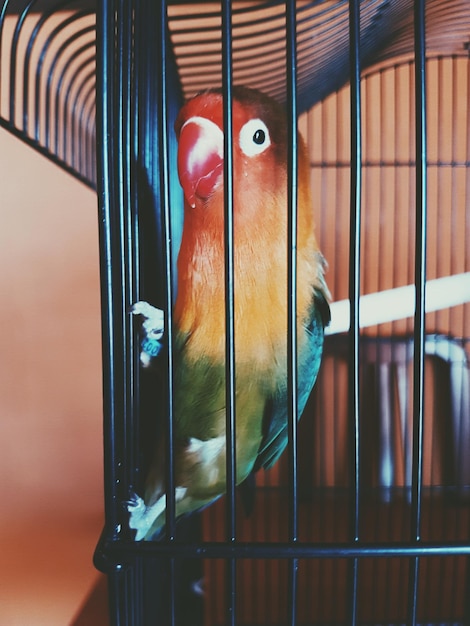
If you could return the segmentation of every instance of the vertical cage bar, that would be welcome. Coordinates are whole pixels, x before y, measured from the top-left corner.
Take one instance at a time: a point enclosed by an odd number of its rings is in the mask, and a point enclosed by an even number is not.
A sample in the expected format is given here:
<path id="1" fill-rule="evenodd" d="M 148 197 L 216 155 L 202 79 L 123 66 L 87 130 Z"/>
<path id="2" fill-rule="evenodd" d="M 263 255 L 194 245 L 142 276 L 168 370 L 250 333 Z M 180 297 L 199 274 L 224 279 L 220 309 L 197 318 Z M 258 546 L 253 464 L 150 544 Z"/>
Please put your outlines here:
<path id="1" fill-rule="evenodd" d="M 226 536 L 228 542 L 236 541 L 236 503 L 235 499 L 236 467 L 236 393 L 234 301 L 235 295 L 233 195 L 233 160 L 232 93 L 232 9 L 230 0 L 222 0 L 222 76 L 223 98 L 224 150 L 224 217 L 225 283 L 225 352 L 226 364 L 225 368 L 226 400 L 226 447 L 227 522 Z M 232 558 L 227 560 L 227 623 L 232 626 L 237 624 L 236 605 L 236 559 Z"/>
<path id="2" fill-rule="evenodd" d="M 426 112 L 426 79 L 425 0 L 414 0 L 414 41 L 415 63 L 415 114 L 416 132 L 415 143 L 416 157 L 415 274 L 415 286 L 416 292 L 414 326 L 413 389 L 413 446 L 411 504 L 411 539 L 417 542 L 421 541 L 421 525 L 423 442 L 424 374 L 425 312 L 426 280 L 426 236 L 427 214 L 427 169 Z M 418 583 L 419 577 L 419 558 L 415 558 L 410 561 L 409 611 L 408 622 L 414 626 L 417 622 Z"/>
<path id="3" fill-rule="evenodd" d="M 412 501 L 413 505 L 412 526 L 412 535 L 415 540 L 420 540 L 421 514 L 422 460 L 423 411 L 424 407 L 424 357 L 425 323 L 426 267 L 427 186 L 426 98 L 425 53 L 425 0 L 415 0 L 415 87 L 416 109 L 416 222 L 415 267 L 416 305 L 415 311 L 414 332 L 415 349 L 414 354 L 414 394 L 413 407 L 414 411 L 413 486 Z"/>
<path id="4" fill-rule="evenodd" d="M 350 190 L 350 257 L 349 288 L 350 310 L 350 329 L 349 333 L 350 349 L 349 403 L 353 416 L 352 422 L 354 444 L 352 459 L 352 466 L 354 485 L 354 507 L 351 532 L 353 538 L 356 542 L 359 537 L 359 507 L 360 487 L 359 464 L 359 321 L 360 275 L 361 194 L 362 190 L 362 142 L 360 66 L 360 9 L 359 0 L 350 0 L 350 51 L 351 95 L 350 109 L 351 121 L 351 167 Z"/>
<path id="5" fill-rule="evenodd" d="M 103 367 L 104 440 L 105 474 L 105 520 L 108 531 L 114 536 L 118 526 L 115 503 L 117 496 L 116 488 L 117 482 L 115 467 L 112 461 L 116 455 L 115 425 L 117 408 L 115 401 L 115 382 L 117 378 L 115 371 L 114 315 L 113 270 L 115 266 L 114 251 L 111 229 L 111 211 L 114 204 L 113 175 L 111 157 L 114 148 L 113 135 L 111 130 L 113 123 L 113 85 L 108 83 L 108 76 L 114 75 L 114 44 L 110 39 L 110 33 L 114 33 L 114 8 L 104 0 L 98 4 L 97 21 L 98 42 L 97 49 L 97 115 L 98 159 L 97 163 L 98 175 L 98 195 L 100 215 L 100 246 Z"/>
<path id="6" fill-rule="evenodd" d="M 117 326 L 116 313 L 119 309 L 114 291 L 115 275 L 120 273 L 119 249 L 116 245 L 116 205 L 114 161 L 115 148 L 114 117 L 115 84 L 114 80 L 116 59 L 115 54 L 116 3 L 103 0 L 97 5 L 97 149 L 100 256 L 102 323 L 102 343 L 104 439 L 105 523 L 104 533 L 113 540 L 118 538 L 120 531 L 117 503 L 119 498 L 118 489 L 120 478 L 116 461 L 119 457 L 119 445 L 123 432 L 119 424 L 120 404 L 121 370 L 118 365 L 123 347 L 115 332 Z M 110 621 L 115 626 L 125 624 L 123 613 L 127 612 L 122 600 L 122 592 L 126 585 L 126 574 L 120 571 L 119 564 L 108 573 Z M 95 559 L 104 556 L 97 552 Z"/>
<path id="7" fill-rule="evenodd" d="M 297 234 L 298 194 L 297 189 L 298 179 L 297 102 L 296 33 L 296 4 L 294 0 L 289 0 L 286 4 L 286 56 L 288 132 L 288 208 L 287 276 L 288 302 L 287 330 L 288 336 L 287 347 L 288 351 L 287 358 L 288 423 L 290 459 L 289 465 L 291 497 L 290 540 L 296 542 L 298 533 L 297 488 L 297 420 L 298 411 L 297 390 L 297 329 L 296 325 L 297 311 Z"/>
<path id="8" fill-rule="evenodd" d="M 122 213 L 120 233 L 121 243 L 121 267 L 122 283 L 121 287 L 122 325 L 122 336 L 124 340 L 123 365 L 124 385 L 123 383 L 125 436 L 123 454 L 127 461 L 128 471 L 133 473 L 136 463 L 134 440 L 136 431 L 135 415 L 136 379 L 136 372 L 134 360 L 132 319 L 128 312 L 131 304 L 135 301 L 136 274 L 137 241 L 133 238 L 136 209 L 133 200 L 133 174 L 134 162 L 132 156 L 132 111 L 135 105 L 132 99 L 132 86 L 134 78 L 133 63 L 133 13 L 132 8 L 133 0 L 121 0 L 118 34 L 118 92 L 117 103 L 118 109 L 117 122 L 118 144 L 117 142 L 118 157 L 116 161 L 119 184 L 120 204 Z"/>
<path id="9" fill-rule="evenodd" d="M 139 152 L 141 148 L 141 119 L 146 117 L 141 113 L 142 101 L 140 97 L 141 77 L 143 61 L 141 52 L 138 47 L 134 46 L 133 53 L 134 74 L 131 91 L 131 99 L 134 104 L 131 119 L 131 143 L 130 148 L 133 161 L 137 164 Z M 136 415 L 133 448 L 134 458 L 137 462 L 139 455 L 140 439 L 137 435 L 141 427 L 141 401 L 140 354 L 138 349 L 132 354 L 134 371 L 136 391 L 134 397 L 134 414 Z M 138 565 L 135 569 L 134 581 L 136 598 L 138 588 L 143 589 L 142 579 L 144 575 L 144 564 L 140 558 Z M 139 214 L 136 210 L 132 226 L 132 238 L 140 243 Z M 134 7 L 134 15 L 133 34 L 139 33 L 140 21 L 140 11 Z M 139 201 L 139 190 L 138 185 L 133 185 L 132 192 L 132 202 L 134 207 L 138 207 Z M 136 254 L 134 261 L 136 275 L 141 277 L 140 255 Z M 139 281 L 134 296 L 134 302 L 139 301 L 141 285 Z M 133 334 L 135 345 L 139 345 L 137 330 L 134 325 Z M 136 617 L 142 611 L 142 607 L 136 607 L 134 613 Z"/>
<path id="10" fill-rule="evenodd" d="M 157 88 L 158 100 L 157 109 L 158 113 L 157 134 L 159 140 L 160 204 L 160 212 L 162 220 L 165 272 L 165 330 L 167 338 L 167 362 L 166 366 L 167 384 L 166 425 L 166 535 L 166 541 L 171 542 L 175 541 L 176 526 L 175 493 L 174 450 L 175 443 L 174 436 L 174 411 L 173 407 L 174 393 L 173 327 L 172 311 L 173 303 L 172 256 L 170 202 L 169 163 L 168 108 L 169 97 L 168 92 L 167 61 L 167 4 L 165 0 L 161 0 L 156 6 L 149 2 L 149 6 L 157 11 L 158 45 L 158 84 Z M 170 593 L 168 600 L 168 613 L 170 626 L 176 625 L 176 567 L 175 558 L 170 556 L 168 560 L 168 576 Z"/>
<path id="11" fill-rule="evenodd" d="M 235 480 L 236 476 L 235 431 L 235 331 L 234 308 L 234 234 L 233 211 L 233 143 L 232 120 L 232 31 L 231 4 L 230 0 L 224 0 L 222 7 L 222 44 L 223 86 L 224 152 L 224 175 L 225 275 L 226 327 L 226 412 L 227 462 L 227 496 L 229 507 L 227 532 L 229 541 L 233 541 L 235 537 Z"/>
<path id="12" fill-rule="evenodd" d="M 168 86 L 166 53 L 167 49 L 167 3 L 162 0 L 158 4 L 159 61 L 158 65 L 160 70 L 158 77 L 158 129 L 160 162 L 160 196 L 165 254 L 165 274 L 166 292 L 165 315 L 165 330 L 168 341 L 167 362 L 167 390 L 168 394 L 167 407 L 167 453 L 166 512 L 166 532 L 167 540 L 173 541 L 175 536 L 175 496 L 174 451 L 173 404 L 174 387 L 173 339 L 173 322 L 171 313 L 173 300 L 171 230 L 169 186 L 169 164 L 168 111 Z"/>
<path id="13" fill-rule="evenodd" d="M 288 135 L 287 201 L 288 221 L 286 252 L 287 258 L 287 415 L 290 502 L 289 531 L 289 541 L 296 542 L 298 538 L 298 491 L 297 487 L 298 445 L 297 431 L 298 413 L 298 402 L 297 365 L 298 361 L 297 348 L 297 262 L 298 180 L 297 101 L 297 60 L 296 37 L 296 0 L 287 0 L 286 5 L 286 91 Z M 298 559 L 290 559 L 289 564 L 288 614 L 289 623 L 294 626 L 297 622 Z"/>
<path id="14" fill-rule="evenodd" d="M 349 367 L 348 388 L 351 441 L 351 471 L 353 478 L 353 506 L 351 510 L 351 520 L 350 535 L 356 543 L 359 539 L 360 493 L 359 438 L 359 318 L 360 278 L 361 210 L 362 172 L 362 146 L 360 62 L 360 0 L 350 0 L 349 7 L 350 90 L 351 156 L 350 191 L 350 231 L 349 286 L 350 314 L 349 345 Z M 351 560 L 349 572 L 350 596 L 350 623 L 355 625 L 357 618 L 358 558 Z"/>

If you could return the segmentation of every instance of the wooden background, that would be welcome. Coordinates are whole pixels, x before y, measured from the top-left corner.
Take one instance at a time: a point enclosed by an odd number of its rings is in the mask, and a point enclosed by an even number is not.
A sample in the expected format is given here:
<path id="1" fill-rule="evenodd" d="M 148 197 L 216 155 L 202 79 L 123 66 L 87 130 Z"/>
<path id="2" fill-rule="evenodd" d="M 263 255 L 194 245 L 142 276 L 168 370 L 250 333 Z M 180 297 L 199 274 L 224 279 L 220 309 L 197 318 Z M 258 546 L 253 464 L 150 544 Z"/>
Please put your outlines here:
<path id="1" fill-rule="evenodd" d="M 361 294 L 369 294 L 414 283 L 415 217 L 414 66 L 405 58 L 392 66 L 383 66 L 366 75 L 362 83 L 363 123 L 363 173 L 361 263 Z M 470 211 L 469 58 L 433 58 L 427 63 L 428 162 L 428 226 L 427 277 L 431 279 L 469 271 Z M 313 396 L 299 426 L 299 539 L 323 543 L 348 541 L 352 511 L 347 487 L 351 485 L 349 419 L 347 401 L 348 363 L 327 351 Z M 302 116 L 300 127 L 309 147 L 318 239 L 329 264 L 327 279 L 334 301 L 348 298 L 349 256 L 349 89 L 343 88 Z M 368 541 L 408 541 L 410 529 L 409 493 L 401 488 L 409 484 L 410 436 L 412 421 L 412 360 L 403 375 L 406 393 L 404 418 L 400 413 L 397 373 L 390 374 L 392 405 L 392 484 L 399 489 L 379 492 L 379 411 L 370 397 L 374 397 L 377 371 L 361 371 L 363 386 L 361 410 L 361 453 L 363 493 L 360 524 L 361 539 Z M 448 497 L 439 488 L 456 480 L 449 468 L 455 461 L 451 430 L 462 426 L 450 420 L 445 374 L 432 358 L 426 358 L 423 464 L 423 539 L 438 541 L 467 539 L 469 524 L 468 500 Z M 286 562 L 253 560 L 237 562 L 238 624 L 287 624 L 288 567 Z M 361 623 L 401 623 L 406 621 L 408 572 L 407 559 L 363 559 L 359 568 L 358 616 Z M 348 618 L 347 561 L 325 559 L 299 562 L 298 623 L 338 623 Z M 287 541 L 290 500 L 286 454 L 272 470 L 257 474 L 258 490 L 254 515 L 246 517 L 239 502 L 237 536 L 240 540 Z M 423 622 L 463 618 L 465 560 L 451 557 L 423 559 L 419 583 L 418 619 Z M 470 304 L 426 314 L 426 332 L 452 336 L 469 355 L 470 342 Z M 224 624 L 225 563 L 215 561 L 204 566 L 206 624 Z M 204 539 L 225 541 L 225 507 L 223 499 L 203 513 Z M 371 337 L 403 336 L 413 332 L 412 317 L 364 329 L 362 334 Z M 468 429 L 463 428 L 456 436 L 467 435 L 462 454 L 468 454 Z M 461 378 L 469 376 L 468 367 L 462 365 Z"/>

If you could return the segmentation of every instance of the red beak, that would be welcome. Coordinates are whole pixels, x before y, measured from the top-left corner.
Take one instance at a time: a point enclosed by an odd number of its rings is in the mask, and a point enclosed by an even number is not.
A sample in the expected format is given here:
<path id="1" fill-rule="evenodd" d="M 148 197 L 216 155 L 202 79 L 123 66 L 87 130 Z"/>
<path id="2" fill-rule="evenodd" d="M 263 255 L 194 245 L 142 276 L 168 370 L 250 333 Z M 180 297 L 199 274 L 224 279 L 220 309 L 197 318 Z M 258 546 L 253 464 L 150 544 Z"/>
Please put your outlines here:
<path id="1" fill-rule="evenodd" d="M 178 175 L 187 201 L 191 207 L 195 207 L 197 198 L 204 200 L 209 197 L 223 177 L 223 134 L 221 129 L 214 123 L 206 118 L 196 116 L 188 119 L 181 129 L 178 142 Z"/>

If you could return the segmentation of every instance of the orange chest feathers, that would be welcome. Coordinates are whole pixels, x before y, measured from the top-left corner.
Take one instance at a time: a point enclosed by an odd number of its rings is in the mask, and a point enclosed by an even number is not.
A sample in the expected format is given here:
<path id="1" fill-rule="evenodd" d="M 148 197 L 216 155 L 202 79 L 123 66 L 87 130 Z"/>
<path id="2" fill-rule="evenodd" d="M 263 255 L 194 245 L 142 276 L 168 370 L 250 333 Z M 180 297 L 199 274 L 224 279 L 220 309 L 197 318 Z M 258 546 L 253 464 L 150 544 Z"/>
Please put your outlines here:
<path id="1" fill-rule="evenodd" d="M 287 236 L 283 227 L 278 224 L 275 236 L 270 237 L 265 224 L 258 226 L 252 224 L 249 236 L 235 234 L 234 249 L 234 307 L 236 364 L 250 363 L 258 370 L 265 370 L 285 361 L 287 338 L 287 309 L 288 305 L 287 280 Z M 199 229 L 194 233 L 190 228 L 185 231 L 178 261 L 178 291 L 175 309 L 175 325 L 177 333 L 183 338 L 187 359 L 195 362 L 203 356 L 223 364 L 225 357 L 225 261 L 223 229 Z M 316 278 L 316 246 L 312 234 L 312 240 L 298 253 L 298 324 L 300 330 L 310 310 Z"/>

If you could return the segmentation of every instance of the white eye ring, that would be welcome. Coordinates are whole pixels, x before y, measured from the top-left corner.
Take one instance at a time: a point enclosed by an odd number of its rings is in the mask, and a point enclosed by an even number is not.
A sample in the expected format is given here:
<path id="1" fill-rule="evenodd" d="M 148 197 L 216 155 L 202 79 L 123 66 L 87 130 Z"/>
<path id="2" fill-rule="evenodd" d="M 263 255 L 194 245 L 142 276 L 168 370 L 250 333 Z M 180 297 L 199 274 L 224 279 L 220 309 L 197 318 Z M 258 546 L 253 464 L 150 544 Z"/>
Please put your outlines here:
<path id="1" fill-rule="evenodd" d="M 251 157 L 259 154 L 265 151 L 271 144 L 269 131 L 265 123 L 261 119 L 255 118 L 257 119 L 252 119 L 245 123 L 241 129 L 239 137 L 239 145 L 244 154 Z"/>

